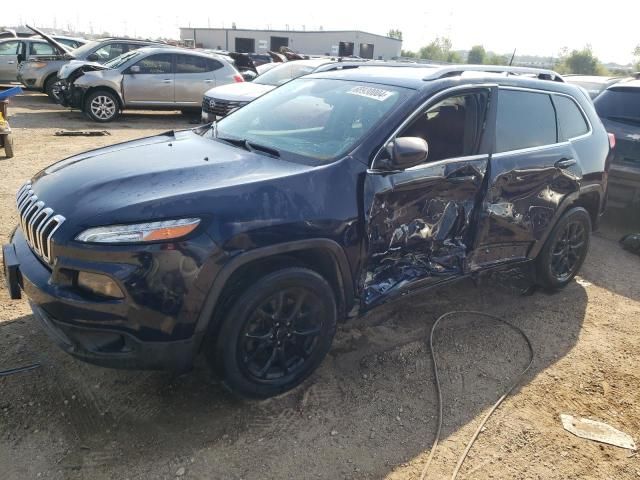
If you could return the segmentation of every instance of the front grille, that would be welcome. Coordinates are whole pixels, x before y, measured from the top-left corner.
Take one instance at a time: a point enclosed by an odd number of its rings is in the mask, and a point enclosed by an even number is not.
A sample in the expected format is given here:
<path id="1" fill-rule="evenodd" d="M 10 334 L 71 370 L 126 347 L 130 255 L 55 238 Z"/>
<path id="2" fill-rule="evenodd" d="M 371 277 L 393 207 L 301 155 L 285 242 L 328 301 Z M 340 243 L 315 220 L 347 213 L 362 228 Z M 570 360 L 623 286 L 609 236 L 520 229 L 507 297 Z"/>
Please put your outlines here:
<path id="1" fill-rule="evenodd" d="M 20 219 L 20 225 L 26 240 L 29 245 L 35 253 L 44 259 L 47 263 L 51 263 L 51 243 L 53 235 L 66 219 L 62 215 L 57 214 L 35 195 L 31 183 L 27 183 L 17 192 L 17 206 Z"/>
<path id="2" fill-rule="evenodd" d="M 230 111 L 243 106 L 247 104 L 247 101 L 232 101 L 208 97 L 204 97 L 203 101 L 202 106 L 203 111 L 214 114 L 218 117 L 223 117 L 227 115 Z"/>

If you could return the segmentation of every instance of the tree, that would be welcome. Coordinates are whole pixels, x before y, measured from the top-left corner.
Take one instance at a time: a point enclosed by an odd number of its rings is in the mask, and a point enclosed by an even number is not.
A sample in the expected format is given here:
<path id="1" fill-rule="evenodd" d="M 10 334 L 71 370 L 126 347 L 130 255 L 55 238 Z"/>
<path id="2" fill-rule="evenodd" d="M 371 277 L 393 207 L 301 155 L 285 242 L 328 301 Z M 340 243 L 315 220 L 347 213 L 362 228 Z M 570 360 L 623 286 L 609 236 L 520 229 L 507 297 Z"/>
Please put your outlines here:
<path id="1" fill-rule="evenodd" d="M 471 49 L 468 55 L 467 62 L 469 64 L 477 64 L 479 65 L 485 63 L 486 51 L 482 45 L 474 45 Z"/>
<path id="2" fill-rule="evenodd" d="M 419 58 L 435 61 L 454 63 L 460 63 L 461 61 L 460 55 L 456 52 L 451 50 L 452 46 L 452 43 L 450 39 L 445 37 L 438 37 L 429 44 L 419 49 Z"/>
<path id="3" fill-rule="evenodd" d="M 418 57 L 417 56 L 416 52 L 414 52 L 410 50 L 401 50 L 401 57 L 414 58 Z"/>
<path id="4" fill-rule="evenodd" d="M 636 71 L 640 71 L 640 44 L 636 46 L 633 53 L 635 61 L 635 69 Z"/>
<path id="5" fill-rule="evenodd" d="M 506 55 L 501 55 L 494 53 L 490 53 L 486 58 L 486 62 L 484 63 L 491 65 L 508 65 L 509 63 L 510 58 Z"/>
<path id="6" fill-rule="evenodd" d="M 569 54 L 565 49 L 561 52 L 559 65 L 557 66 L 562 73 L 569 73 L 589 75 L 597 75 L 604 72 L 604 68 L 600 63 L 597 57 L 594 56 L 590 44 L 579 50 L 573 50 Z"/>
<path id="7" fill-rule="evenodd" d="M 397 40 L 402 40 L 402 31 L 401 31 L 398 29 L 390 29 L 387 35 L 390 38 L 399 39 Z"/>

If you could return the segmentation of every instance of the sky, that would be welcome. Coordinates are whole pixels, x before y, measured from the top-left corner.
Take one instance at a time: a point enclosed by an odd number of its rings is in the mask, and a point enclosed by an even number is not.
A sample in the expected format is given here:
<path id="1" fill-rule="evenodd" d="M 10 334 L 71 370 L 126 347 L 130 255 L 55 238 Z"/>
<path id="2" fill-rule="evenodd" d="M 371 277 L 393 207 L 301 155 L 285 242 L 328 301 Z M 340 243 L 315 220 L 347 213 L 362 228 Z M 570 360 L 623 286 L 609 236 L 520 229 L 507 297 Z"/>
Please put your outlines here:
<path id="1" fill-rule="evenodd" d="M 579 49 L 589 44 L 602 62 L 631 63 L 633 50 L 640 42 L 638 20 L 640 16 L 640 0 L 617 1 L 615 8 L 608 8 L 606 3 L 593 3 L 571 0 L 540 0 L 525 2 L 490 0 L 460 0 L 441 2 L 395 0 L 391 2 L 350 2 L 342 0 L 264 2 L 254 0 L 217 2 L 197 0 L 185 2 L 153 2 L 112 0 L 107 3 L 75 0 L 56 2 L 49 0 L 30 0 L 24 3 L 10 1 L 1 8 L 0 25 L 32 24 L 36 26 L 65 28 L 69 25 L 80 31 L 100 33 L 107 31 L 114 35 L 179 38 L 179 26 L 204 27 L 230 27 L 233 22 L 240 28 L 302 29 L 347 30 L 356 29 L 385 35 L 392 28 L 403 31 L 403 49 L 417 50 L 438 36 L 448 36 L 452 41 L 454 49 L 468 49 L 478 43 L 497 53 L 507 53 L 517 49 L 517 54 L 557 56 L 561 48 Z"/>

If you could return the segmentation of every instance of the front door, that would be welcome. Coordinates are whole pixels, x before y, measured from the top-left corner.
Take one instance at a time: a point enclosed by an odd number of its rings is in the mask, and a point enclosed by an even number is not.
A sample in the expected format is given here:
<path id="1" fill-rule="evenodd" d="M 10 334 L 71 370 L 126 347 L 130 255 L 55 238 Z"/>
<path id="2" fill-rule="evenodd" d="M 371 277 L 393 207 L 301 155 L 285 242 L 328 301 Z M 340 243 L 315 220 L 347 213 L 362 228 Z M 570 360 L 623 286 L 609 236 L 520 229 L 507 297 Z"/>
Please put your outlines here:
<path id="1" fill-rule="evenodd" d="M 22 42 L 18 40 L 10 40 L 8 41 L 0 42 L 0 81 L 9 82 L 16 82 L 18 61 L 18 55 Z"/>
<path id="2" fill-rule="evenodd" d="M 175 87 L 175 102 L 180 106 L 201 106 L 204 93 L 208 90 L 216 86 L 216 82 L 215 71 L 223 66 L 220 62 L 214 59 L 201 56 L 182 54 L 176 54 L 175 77 L 174 75 Z"/>
<path id="3" fill-rule="evenodd" d="M 126 106 L 147 105 L 170 106 L 174 105 L 174 79 L 172 54 L 163 53 L 150 55 L 140 60 L 131 67 L 127 68 L 123 74 L 123 90 L 124 98 Z M 136 65 L 139 69 L 133 69 Z"/>
<path id="4" fill-rule="evenodd" d="M 363 308 L 368 308 L 404 292 L 424 287 L 462 275 L 466 272 L 466 258 L 475 239 L 475 217 L 482 198 L 485 173 L 488 165 L 492 139 L 495 86 L 452 91 L 442 94 L 418 113 L 399 133 L 397 137 L 419 137 L 428 141 L 429 153 L 426 163 L 400 171 L 389 172 L 375 169 L 376 162 L 365 178 L 364 197 L 366 232 L 368 242 L 367 261 L 361 280 Z M 384 149 L 379 155 L 388 155 Z"/>
<path id="5" fill-rule="evenodd" d="M 549 93 L 500 88 L 498 93 L 495 150 L 490 163 L 487 194 L 479 216 L 478 233 L 469 264 L 471 271 L 510 261 L 520 261 L 535 256 L 555 222 L 560 204 L 571 194 L 579 191 L 582 174 L 571 141 L 565 140 L 557 124 L 555 111 L 563 105 L 554 103 Z M 568 97 L 563 97 L 555 102 L 563 101 Z"/>

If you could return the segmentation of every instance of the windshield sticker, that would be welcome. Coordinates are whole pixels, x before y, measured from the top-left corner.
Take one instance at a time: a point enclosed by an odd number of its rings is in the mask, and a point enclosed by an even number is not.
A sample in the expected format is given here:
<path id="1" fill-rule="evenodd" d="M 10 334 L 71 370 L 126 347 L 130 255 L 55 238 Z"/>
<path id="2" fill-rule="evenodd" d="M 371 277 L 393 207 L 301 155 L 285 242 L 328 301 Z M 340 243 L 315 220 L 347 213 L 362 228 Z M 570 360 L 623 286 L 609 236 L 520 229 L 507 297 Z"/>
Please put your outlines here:
<path id="1" fill-rule="evenodd" d="M 361 96 L 379 101 L 384 101 L 391 96 L 394 92 L 378 88 L 361 86 L 357 86 L 359 87 L 354 87 L 345 93 Z"/>

